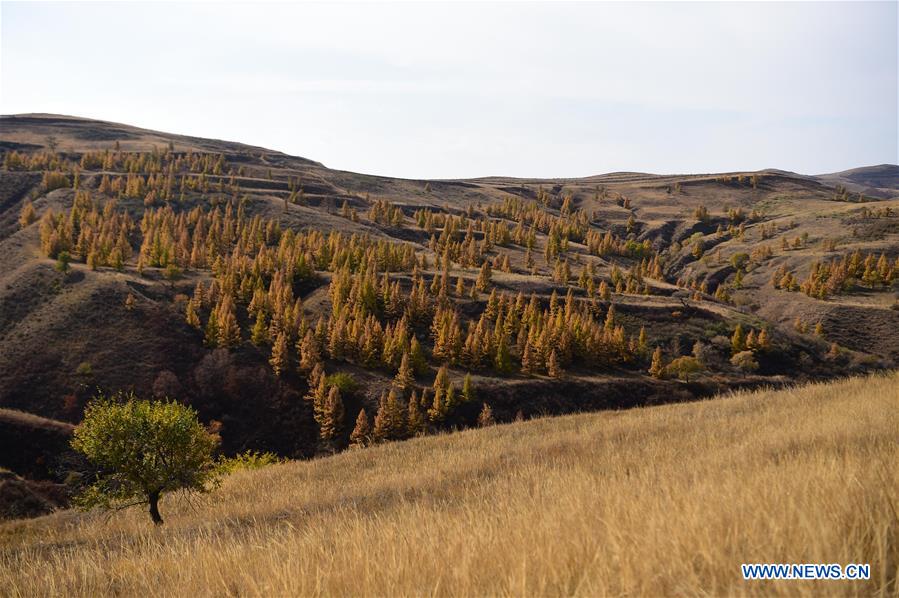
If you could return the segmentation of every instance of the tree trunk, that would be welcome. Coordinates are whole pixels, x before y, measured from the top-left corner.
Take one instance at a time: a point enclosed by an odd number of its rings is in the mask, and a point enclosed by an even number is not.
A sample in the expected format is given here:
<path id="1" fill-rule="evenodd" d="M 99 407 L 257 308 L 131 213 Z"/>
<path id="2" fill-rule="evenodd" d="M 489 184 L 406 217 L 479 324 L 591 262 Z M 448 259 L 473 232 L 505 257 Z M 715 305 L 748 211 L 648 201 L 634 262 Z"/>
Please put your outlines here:
<path id="1" fill-rule="evenodd" d="M 149 508 L 149 512 L 152 520 L 156 525 L 160 525 L 163 523 L 163 519 L 162 519 L 158 509 L 158 504 L 160 493 L 158 492 L 153 492 L 148 495 Z"/>

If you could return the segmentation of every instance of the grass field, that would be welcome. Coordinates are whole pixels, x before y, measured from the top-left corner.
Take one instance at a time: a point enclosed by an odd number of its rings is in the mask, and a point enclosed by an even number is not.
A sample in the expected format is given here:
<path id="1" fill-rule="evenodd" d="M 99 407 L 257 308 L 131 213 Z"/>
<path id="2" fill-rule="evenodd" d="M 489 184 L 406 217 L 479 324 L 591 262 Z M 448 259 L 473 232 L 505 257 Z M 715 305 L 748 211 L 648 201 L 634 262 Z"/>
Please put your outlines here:
<path id="1" fill-rule="evenodd" d="M 166 525 L 156 530 L 142 510 L 112 515 L 65 513 L 0 526 L 0 594 L 16 596 L 177 595 L 305 595 L 542 595 L 897 595 L 899 563 L 899 376 L 892 374 L 786 390 L 733 395 L 696 403 L 545 419 L 387 445 L 308 462 L 297 462 L 232 475 L 219 491 L 192 504 L 174 496 L 161 504 Z M 871 581 L 743 581 L 739 564 L 746 562 L 823 563 L 871 563 Z"/>

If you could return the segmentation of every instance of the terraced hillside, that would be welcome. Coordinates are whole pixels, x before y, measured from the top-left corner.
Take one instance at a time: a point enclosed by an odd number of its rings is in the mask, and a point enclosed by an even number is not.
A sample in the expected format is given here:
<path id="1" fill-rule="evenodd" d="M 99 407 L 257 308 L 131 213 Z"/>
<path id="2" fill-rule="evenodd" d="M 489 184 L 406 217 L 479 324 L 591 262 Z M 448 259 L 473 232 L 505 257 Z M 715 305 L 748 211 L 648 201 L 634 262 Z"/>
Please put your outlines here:
<path id="1" fill-rule="evenodd" d="M 897 288 L 899 265 L 899 166 L 813 177 L 778 171 L 677 175 L 615 173 L 579 179 L 404 180 L 332 170 L 312 160 L 234 143 L 172 135 L 106 122 L 50 115 L 21 115 L 0 119 L 0 406 L 74 424 L 95 389 L 123 389 L 190 402 L 221 435 L 225 452 L 258 449 L 298 457 L 346 448 L 360 419 L 379 429 L 361 443 L 477 425 L 479 418 L 504 421 L 537 415 L 680 401 L 734 387 L 779 384 L 893 367 L 899 359 Z M 59 482 L 68 468 L 61 454 L 27 473 Z"/>

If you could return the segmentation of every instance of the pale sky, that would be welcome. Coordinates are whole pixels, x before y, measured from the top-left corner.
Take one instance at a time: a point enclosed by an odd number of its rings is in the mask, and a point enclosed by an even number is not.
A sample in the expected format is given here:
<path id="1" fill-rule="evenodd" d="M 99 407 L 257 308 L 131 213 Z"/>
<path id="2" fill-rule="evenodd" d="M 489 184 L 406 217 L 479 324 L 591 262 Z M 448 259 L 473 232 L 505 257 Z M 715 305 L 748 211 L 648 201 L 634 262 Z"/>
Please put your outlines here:
<path id="1" fill-rule="evenodd" d="M 583 176 L 623 170 L 665 173 L 714 172 L 774 167 L 810 174 L 897 161 L 897 50 L 897 3 L 715 3 L 281 4 L 28 4 L 0 2 L 0 113 L 51 112 L 109 120 L 170 132 L 239 141 L 317 160 L 332 168 L 411 178 L 447 178 L 495 175 L 555 177 Z"/>

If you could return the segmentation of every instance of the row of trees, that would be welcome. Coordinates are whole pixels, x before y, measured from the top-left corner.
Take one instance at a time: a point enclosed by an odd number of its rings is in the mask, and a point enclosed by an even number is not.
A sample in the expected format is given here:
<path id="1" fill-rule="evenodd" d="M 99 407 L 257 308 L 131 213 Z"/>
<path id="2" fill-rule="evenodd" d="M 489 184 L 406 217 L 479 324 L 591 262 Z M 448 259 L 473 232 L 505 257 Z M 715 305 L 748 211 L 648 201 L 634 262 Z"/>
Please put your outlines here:
<path id="1" fill-rule="evenodd" d="M 791 291 L 801 291 L 811 297 L 822 299 L 847 292 L 860 282 L 873 289 L 879 285 L 886 287 L 899 277 L 899 257 L 892 263 L 883 252 L 878 258 L 873 252 L 863 256 L 858 249 L 852 253 L 829 261 L 817 261 L 813 263 L 806 279 L 800 283 L 795 273 L 783 265 L 772 274 L 771 283 L 775 288 Z"/>

